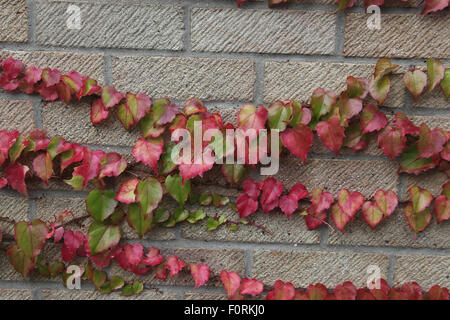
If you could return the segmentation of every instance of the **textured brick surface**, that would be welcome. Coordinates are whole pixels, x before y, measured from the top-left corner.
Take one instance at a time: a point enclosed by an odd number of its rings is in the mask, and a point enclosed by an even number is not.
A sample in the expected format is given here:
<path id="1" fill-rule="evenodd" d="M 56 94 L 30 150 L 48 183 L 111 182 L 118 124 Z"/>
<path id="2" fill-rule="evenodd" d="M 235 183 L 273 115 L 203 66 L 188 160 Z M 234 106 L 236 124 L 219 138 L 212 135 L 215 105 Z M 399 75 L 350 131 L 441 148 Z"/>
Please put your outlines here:
<path id="1" fill-rule="evenodd" d="M 186 99 L 193 96 L 205 100 L 230 100 L 245 101 L 253 99 L 253 87 L 255 79 L 253 64 L 249 59 L 225 59 L 161 57 L 130 57 L 114 57 L 112 62 L 113 76 L 113 84 L 122 91 L 143 92 L 148 94 L 152 97 L 166 97 L 178 99 Z"/>
<path id="2" fill-rule="evenodd" d="M 426 230 L 416 235 L 412 229 L 408 225 L 405 215 L 404 208 L 399 208 L 393 214 L 378 225 L 373 230 L 362 220 L 362 213 L 358 213 L 356 218 L 345 227 L 345 233 L 343 234 L 337 230 L 328 233 L 328 245 L 368 246 L 405 247 L 422 248 L 450 248 L 449 238 L 450 230 L 450 225 L 449 221 L 438 224 L 434 218 Z"/>
<path id="3" fill-rule="evenodd" d="M 31 300 L 32 298 L 32 291 L 28 289 L 8 289 L 0 288 L 0 300 Z"/>
<path id="4" fill-rule="evenodd" d="M 20 197 L 12 197 L 4 195 L 0 195 L 0 217 L 7 217 L 16 221 L 26 220 L 28 217 L 29 204 L 27 199 Z M 13 225 L 10 223 L 0 222 L 0 228 L 3 227 L 5 234 L 13 234 Z"/>
<path id="5" fill-rule="evenodd" d="M 184 33 L 183 10 L 180 6 L 164 6 L 115 2 L 111 3 L 87 3 L 60 1 L 43 1 L 37 3 L 36 31 L 37 43 L 45 45 L 95 47 L 139 48 L 152 49 L 179 50 L 183 48 L 182 39 Z M 70 16 L 66 11 L 70 4 L 79 6 L 81 15 L 81 29 L 69 29 L 67 22 Z"/>
<path id="6" fill-rule="evenodd" d="M 414 281 L 418 283 L 424 290 L 428 290 L 432 285 L 437 284 L 448 288 L 450 285 L 450 258 L 443 256 L 432 256 L 410 255 L 401 255 L 396 257 L 396 260 L 394 274 L 394 282 L 397 284 Z"/>
<path id="7" fill-rule="evenodd" d="M 192 9 L 191 32 L 192 50 L 197 51 L 230 52 L 284 53 L 311 54 L 331 54 L 334 50 L 334 36 L 336 16 L 330 13 L 318 11 L 289 11 L 263 10 L 216 9 Z"/>
<path id="8" fill-rule="evenodd" d="M 306 166 L 302 165 L 301 159 L 283 157 L 280 162 L 280 171 L 274 176 L 279 180 L 284 182 L 285 188 L 289 188 L 296 183 L 302 183 L 310 190 L 320 187 L 332 193 L 336 196 L 338 191 L 343 188 L 351 190 L 357 190 L 367 197 L 371 196 L 379 189 L 390 190 L 397 191 L 397 165 L 391 161 L 385 160 L 339 160 L 311 159 L 307 160 Z"/>
<path id="9" fill-rule="evenodd" d="M 336 285 L 345 281 L 351 281 L 358 287 L 365 286 L 367 281 L 367 267 L 371 265 L 376 265 L 380 267 L 382 277 L 386 279 L 388 263 L 388 256 L 381 254 L 372 254 L 348 252 L 322 252 L 310 251 L 304 252 L 256 250 L 254 256 L 253 272 L 252 276 L 263 281 L 266 284 L 272 284 L 278 279 L 292 282 L 295 287 L 306 287 L 310 284 L 319 282 L 331 287 Z"/>
<path id="10" fill-rule="evenodd" d="M 187 300 L 227 300 L 227 298 L 226 294 L 206 293 L 190 292 L 186 292 L 184 296 L 184 299 Z"/>
<path id="11" fill-rule="evenodd" d="M 25 135 L 34 129 L 33 106 L 31 101 L 23 100 L 10 100 L 0 99 L 0 128 L 8 130 L 17 130 L 21 133 Z"/>
<path id="12" fill-rule="evenodd" d="M 25 0 L 4 0 L 0 2 L 0 42 L 27 42 L 28 38 L 28 8 Z"/>
<path id="13" fill-rule="evenodd" d="M 112 293 L 108 295 L 105 295 L 93 290 L 67 290 L 55 290 L 45 289 L 41 291 L 41 298 L 44 300 L 128 300 L 176 300 L 176 294 L 174 293 L 165 292 L 143 291 L 141 294 L 129 297 L 125 297 L 121 296 L 119 292 Z"/>
<path id="14" fill-rule="evenodd" d="M 243 276 L 245 271 L 244 260 L 244 253 L 242 250 L 228 249 L 215 249 L 193 248 L 165 249 L 161 248 L 161 253 L 166 257 L 173 254 L 186 261 L 187 264 L 193 263 L 196 264 L 208 264 L 212 275 L 218 275 L 223 270 L 234 271 Z M 138 280 L 149 285 L 161 284 L 168 285 L 180 285 L 192 287 L 194 283 L 190 274 L 189 271 L 182 273 L 173 278 L 168 277 L 166 280 L 158 280 L 154 274 L 153 271 L 144 276 L 136 275 L 124 270 L 114 262 L 111 267 L 110 272 L 111 275 L 121 275 L 126 281 Z M 211 279 L 207 285 L 220 285 L 219 282 L 215 282 Z"/>
<path id="15" fill-rule="evenodd" d="M 434 57 L 449 59 L 450 55 L 448 40 L 450 37 L 450 31 L 447 27 L 449 22 L 449 16 L 445 14 L 435 14 L 423 16 L 415 14 L 381 14 L 381 29 L 369 30 L 366 25 L 367 15 L 363 14 L 347 14 L 345 32 L 345 41 L 344 56 L 371 57 L 388 57 L 411 58 Z"/>
<path id="16" fill-rule="evenodd" d="M 442 172 L 435 169 L 428 171 L 417 176 L 413 175 L 405 175 L 405 183 L 404 194 L 402 195 L 403 199 L 407 200 L 410 196 L 408 190 L 413 186 L 419 186 L 426 189 L 430 192 L 436 197 L 442 193 L 442 187 L 448 179 L 445 173 Z"/>
<path id="17" fill-rule="evenodd" d="M 215 231 L 211 232 L 206 231 L 205 223 L 199 223 L 191 225 L 186 223 L 182 225 L 182 235 L 184 238 L 208 240 L 249 242 L 288 243 L 319 243 L 319 232 L 307 230 L 303 217 L 299 215 L 294 215 L 288 219 L 284 214 L 274 212 L 269 215 L 267 215 L 262 212 L 258 212 L 250 219 L 257 224 L 265 227 L 274 234 L 269 234 L 260 229 L 250 225 L 241 225 L 237 231 L 230 231 L 224 226 Z M 215 214 L 224 215 L 231 221 L 239 221 L 239 215 L 228 207 L 220 208 L 208 207 L 201 208 L 210 216 L 214 216 Z"/>
<path id="18" fill-rule="evenodd" d="M 116 117 L 114 113 L 110 114 L 108 118 L 98 125 L 92 125 L 90 118 L 90 105 L 84 102 L 67 105 L 62 102 L 54 102 L 52 103 L 44 103 L 42 110 L 43 127 L 51 137 L 58 135 L 62 136 L 69 141 L 74 142 L 88 144 L 118 145 L 121 146 L 134 146 L 140 134 L 138 128 L 134 127 L 131 132 L 126 131 Z"/>
<path id="19" fill-rule="evenodd" d="M 55 51 L 20 51 L 0 50 L 0 56 L 2 58 L 10 56 L 16 59 L 22 60 L 24 65 L 27 66 L 32 65 L 43 68 L 49 67 L 58 69 L 63 73 L 67 73 L 72 70 L 78 71 L 81 75 L 89 76 L 99 81 L 100 84 L 104 82 L 103 70 L 104 68 L 103 54 L 85 54 L 69 52 Z"/>
<path id="20" fill-rule="evenodd" d="M 346 89 L 346 80 L 348 76 L 363 77 L 370 78 L 374 70 L 374 65 L 364 64 L 340 63 L 310 62 L 278 62 L 273 61 L 265 63 L 264 89 L 263 93 L 264 101 L 270 103 L 279 99 L 296 99 L 300 101 L 308 102 L 312 94 L 315 89 L 321 87 L 327 90 L 334 90 L 337 94 Z M 387 98 L 384 105 L 390 107 L 402 107 L 403 105 L 405 90 L 400 77 L 393 75 L 391 78 L 391 87 Z"/>

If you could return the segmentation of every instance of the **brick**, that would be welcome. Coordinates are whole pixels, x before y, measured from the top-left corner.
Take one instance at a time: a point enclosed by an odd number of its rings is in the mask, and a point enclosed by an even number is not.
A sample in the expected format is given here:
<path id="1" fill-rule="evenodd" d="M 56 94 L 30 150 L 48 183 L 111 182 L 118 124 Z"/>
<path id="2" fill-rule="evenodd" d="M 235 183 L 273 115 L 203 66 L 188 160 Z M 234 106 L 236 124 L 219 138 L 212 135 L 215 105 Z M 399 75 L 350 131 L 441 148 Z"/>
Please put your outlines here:
<path id="1" fill-rule="evenodd" d="M 157 98 L 166 97 L 177 99 L 186 99 L 194 96 L 200 99 L 207 100 L 248 101 L 253 100 L 253 88 L 255 80 L 255 75 L 253 61 L 246 59 L 221 59 L 199 58 L 169 57 L 142 57 L 125 56 L 123 57 L 113 57 L 112 62 L 112 75 L 113 83 L 120 91 L 141 92 Z"/>
<path id="2" fill-rule="evenodd" d="M 43 289 L 41 292 L 41 298 L 44 300 L 176 300 L 176 294 L 169 292 L 157 292 L 145 290 L 139 294 L 134 296 L 128 297 L 121 296 L 120 292 L 116 292 L 106 295 L 94 290 L 68 290 L 70 289 L 62 290 L 57 290 Z"/>
<path id="3" fill-rule="evenodd" d="M 308 11 L 286 10 L 281 11 L 268 9 L 262 10 L 220 9 L 222 8 L 207 9 L 193 8 L 191 22 L 191 34 L 192 50 L 197 51 L 274 53 L 291 54 L 334 54 L 336 21 L 336 16 L 330 13 L 321 11 Z"/>
<path id="4" fill-rule="evenodd" d="M 134 146 L 140 134 L 139 130 L 136 126 L 129 132 L 125 130 L 114 114 L 112 114 L 100 124 L 94 126 L 90 120 L 90 105 L 83 102 L 76 102 L 69 105 L 62 102 L 43 103 L 42 111 L 43 127 L 47 132 L 50 137 L 60 135 L 69 141 L 84 144 L 110 145 L 123 146 Z"/>
<path id="5" fill-rule="evenodd" d="M 86 3 L 62 1 L 41 1 L 36 4 L 36 40 L 38 44 L 44 45 L 111 48 L 128 48 L 174 50 L 179 50 L 183 49 L 184 24 L 183 19 L 183 8 L 179 6 L 170 6 L 122 3 Z M 81 30 L 69 28 L 67 24 L 71 15 L 65 12 L 72 3 L 79 7 L 81 15 Z"/>
<path id="6" fill-rule="evenodd" d="M 319 230 L 311 231 L 307 230 L 303 217 L 297 214 L 287 219 L 285 215 L 280 213 L 272 213 L 268 216 L 262 212 L 258 212 L 249 219 L 267 228 L 273 235 L 267 233 L 262 230 L 250 225 L 240 225 L 237 231 L 231 231 L 225 226 L 221 227 L 213 232 L 206 231 L 206 226 L 204 221 L 193 224 L 186 223 L 182 224 L 182 237 L 192 239 L 223 241 L 230 241 L 268 243 L 307 243 L 311 244 L 320 242 Z M 222 208 L 208 207 L 200 207 L 210 216 L 214 216 L 215 214 L 224 215 L 231 221 L 239 221 L 239 215 L 227 206 Z"/>
<path id="7" fill-rule="evenodd" d="M 428 290 L 432 286 L 436 284 L 446 287 L 450 287 L 450 257 L 446 256 L 412 255 L 402 255 L 396 256 L 394 272 L 394 281 L 396 285 L 399 285 L 406 282 L 416 281 L 424 290 Z"/>
<path id="8" fill-rule="evenodd" d="M 422 173 L 418 176 L 414 175 L 405 174 L 405 182 L 404 193 L 401 198 L 404 200 L 409 200 L 410 194 L 409 196 L 408 190 L 413 186 L 418 186 L 427 190 L 435 197 L 442 193 L 442 187 L 448 179 L 445 173 L 436 169 L 435 169 Z"/>
<path id="9" fill-rule="evenodd" d="M 34 129 L 33 106 L 31 101 L 25 100 L 10 100 L 0 99 L 0 103 L 1 107 L 0 112 L 0 128 L 3 130 L 18 130 L 20 133 L 25 135 Z"/>
<path id="10" fill-rule="evenodd" d="M 449 248 L 450 244 L 448 240 L 448 236 L 450 232 L 450 223 L 447 221 L 438 225 L 434 218 L 426 230 L 417 234 L 410 228 L 405 217 L 404 208 L 398 208 L 392 215 L 382 222 L 373 230 L 363 221 L 361 213 L 351 222 L 345 227 L 345 233 L 343 234 L 337 230 L 328 234 L 328 245 L 359 246 L 403 247 L 424 248 Z"/>
<path id="11" fill-rule="evenodd" d="M 0 300 L 32 300 L 32 291 L 29 289 L 20 289 L 16 288 L 12 289 L 8 289 L 0 288 Z"/>
<path id="12" fill-rule="evenodd" d="M 84 197 L 82 198 L 44 198 L 37 200 L 36 207 L 36 213 L 39 218 L 46 222 L 54 221 L 54 215 L 56 215 L 60 212 L 68 210 L 73 212 L 74 216 L 77 217 L 82 216 L 87 214 L 85 200 L 87 199 Z M 146 234 L 143 239 L 150 240 L 171 240 L 175 238 L 174 230 L 161 227 L 156 227 Z M 129 227 L 125 220 L 121 225 L 122 239 L 139 239 L 135 231 Z M 72 224 L 70 227 L 71 230 L 78 230 L 86 234 L 92 222 L 92 218 L 87 218 L 79 222 L 82 224 Z"/>
<path id="13" fill-rule="evenodd" d="M 184 300 L 227 300 L 227 298 L 226 294 L 210 293 L 190 292 L 186 292 L 184 295 Z"/>
<path id="14" fill-rule="evenodd" d="M 304 288 L 311 284 L 319 282 L 329 287 L 333 287 L 345 281 L 352 281 L 358 288 L 366 285 L 368 275 L 366 271 L 368 266 L 372 265 L 376 265 L 380 268 L 382 277 L 386 279 L 388 265 L 389 259 L 387 255 L 366 253 L 344 252 L 306 251 L 307 252 L 291 251 L 281 251 L 255 250 L 252 277 L 259 279 L 268 285 L 273 285 L 276 280 L 280 280 L 292 282 L 295 287 L 300 287 Z"/>
<path id="15" fill-rule="evenodd" d="M 308 102 L 314 90 L 320 87 L 329 90 L 334 90 L 337 94 L 346 89 L 346 80 L 348 76 L 363 77 L 369 78 L 373 73 L 375 65 L 369 64 L 335 63 L 315 62 L 279 62 L 271 61 L 265 63 L 264 84 L 263 96 L 266 103 L 270 103 L 276 100 L 292 99 L 296 99 L 304 102 Z M 403 106 L 405 90 L 400 75 L 392 75 L 390 91 L 384 105 L 385 106 L 398 108 Z"/>
<path id="16" fill-rule="evenodd" d="M 187 264 L 193 263 L 198 264 L 206 264 L 210 267 L 211 273 L 211 277 L 214 275 L 219 275 L 222 270 L 234 271 L 241 275 L 245 273 L 244 254 L 243 250 L 231 249 L 215 249 L 193 248 L 186 248 L 168 249 L 160 248 L 165 258 L 173 254 L 186 261 Z M 172 278 L 169 276 L 164 280 L 158 280 L 153 271 L 145 275 L 136 275 L 124 270 L 115 262 L 113 262 L 110 269 L 110 275 L 118 275 L 122 277 L 127 281 L 139 280 L 145 284 L 152 285 L 179 285 L 193 287 L 194 283 L 191 275 L 189 271 L 180 273 Z M 208 285 L 222 286 L 219 281 L 209 280 Z"/>
<path id="17" fill-rule="evenodd" d="M 5 1 L 1 1 L 0 6 L 0 42 L 28 42 L 28 8 L 25 0 L 7 0 Z"/>
<path id="18" fill-rule="evenodd" d="M 27 220 L 28 216 L 29 204 L 27 199 L 23 197 L 12 197 L 4 195 L 0 195 L 0 217 L 6 217 L 14 220 L 17 222 L 23 220 Z M 0 222 L 0 228 L 4 228 L 4 236 L 8 235 L 13 236 L 14 228 L 13 224 L 4 222 Z"/>
<path id="19" fill-rule="evenodd" d="M 283 181 L 285 188 L 289 188 L 296 183 L 302 183 L 310 190 L 317 188 L 321 188 L 330 192 L 336 196 L 338 191 L 344 187 L 352 191 L 358 191 L 367 197 L 371 196 L 379 189 L 390 190 L 397 191 L 397 164 L 389 160 L 348 160 L 334 159 L 330 160 L 320 159 L 309 159 L 304 167 L 300 159 L 283 157 L 280 162 L 280 170 L 275 176 L 276 179 Z"/>
<path id="20" fill-rule="evenodd" d="M 447 109 L 450 108 L 450 104 L 446 98 L 445 97 L 440 87 L 440 86 L 436 88 L 430 93 L 427 91 L 427 87 L 425 90 L 418 99 L 417 102 L 413 100 L 412 105 L 412 107 L 417 108 Z"/>
<path id="21" fill-rule="evenodd" d="M 447 28 L 449 20 L 448 16 L 444 14 L 437 14 L 422 16 L 415 14 L 381 14 L 381 30 L 371 30 L 367 28 L 366 22 L 369 17 L 365 14 L 354 14 L 350 13 L 346 17 L 344 52 L 344 56 L 371 57 L 378 57 L 419 58 L 436 57 L 446 59 L 450 58 L 450 52 L 448 49 L 448 40 L 450 37 L 450 30 Z"/>
<path id="22" fill-rule="evenodd" d="M 103 54 L 85 54 L 68 52 L 48 51 L 14 51 L 0 50 L 0 57 L 12 57 L 23 61 L 24 66 L 32 65 L 43 68 L 49 67 L 58 69 L 63 73 L 67 73 L 72 70 L 78 71 L 81 75 L 88 76 L 97 80 L 102 85 L 104 81 L 104 63 Z"/>

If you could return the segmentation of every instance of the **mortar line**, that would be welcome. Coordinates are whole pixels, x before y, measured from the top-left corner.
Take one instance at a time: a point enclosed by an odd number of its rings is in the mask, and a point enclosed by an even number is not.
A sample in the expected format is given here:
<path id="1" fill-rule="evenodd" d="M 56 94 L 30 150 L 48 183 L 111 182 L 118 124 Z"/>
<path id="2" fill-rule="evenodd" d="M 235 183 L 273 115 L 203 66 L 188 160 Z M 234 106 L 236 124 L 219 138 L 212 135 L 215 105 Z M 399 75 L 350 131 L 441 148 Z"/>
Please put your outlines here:
<path id="1" fill-rule="evenodd" d="M 36 289 L 32 289 L 32 299 L 35 300 L 41 300 L 41 289 L 39 288 L 34 288 Z"/>
<path id="2" fill-rule="evenodd" d="M 104 76 L 104 80 L 106 85 L 112 85 L 112 59 L 111 55 L 106 52 L 105 51 L 103 57 L 104 63 L 103 68 Z"/>
<path id="3" fill-rule="evenodd" d="M 263 61 L 259 61 L 259 59 L 256 59 L 253 61 L 254 69 L 255 80 L 254 85 L 254 90 L 253 103 L 256 105 L 263 104 L 264 96 L 263 98 L 264 90 L 265 66 L 265 62 Z"/>
<path id="4" fill-rule="evenodd" d="M 184 29 L 183 39 L 184 51 L 189 54 L 192 52 L 191 49 L 191 15 L 192 5 L 189 3 L 183 6 L 184 12 L 184 19 L 183 19 L 185 30 Z"/>
<path id="5" fill-rule="evenodd" d="M 34 100 L 30 101 L 32 102 L 33 110 L 33 116 L 35 128 L 39 129 L 43 129 L 42 109 L 42 102 L 34 99 Z"/>
<path id="6" fill-rule="evenodd" d="M 35 199 L 29 198 L 28 201 L 28 205 L 29 207 L 27 215 L 28 215 L 28 220 L 31 221 L 36 218 L 36 204 Z"/>
<path id="7" fill-rule="evenodd" d="M 345 10 L 344 12 L 339 12 L 336 16 L 335 40 L 335 55 L 340 57 L 343 58 L 344 47 L 345 35 L 346 13 Z"/>
<path id="8" fill-rule="evenodd" d="M 246 249 L 244 252 L 244 256 L 245 272 L 245 276 L 248 278 L 252 278 L 253 270 L 254 254 L 253 249 Z"/>
<path id="9" fill-rule="evenodd" d="M 394 255 L 390 255 L 389 258 L 388 271 L 387 278 L 386 280 L 391 287 L 394 285 L 394 274 L 395 270 L 396 256 Z"/>
<path id="10" fill-rule="evenodd" d="M 26 4 L 28 8 L 28 42 L 34 45 L 36 42 L 36 14 L 35 1 L 33 0 L 26 0 Z"/>

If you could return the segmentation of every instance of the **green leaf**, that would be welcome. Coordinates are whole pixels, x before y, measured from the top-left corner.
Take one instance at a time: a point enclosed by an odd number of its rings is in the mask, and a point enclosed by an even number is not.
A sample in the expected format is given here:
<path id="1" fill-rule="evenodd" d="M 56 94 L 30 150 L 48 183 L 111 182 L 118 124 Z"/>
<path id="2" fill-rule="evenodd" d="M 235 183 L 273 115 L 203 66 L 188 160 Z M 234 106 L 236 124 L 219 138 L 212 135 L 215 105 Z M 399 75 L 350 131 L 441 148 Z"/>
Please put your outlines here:
<path id="1" fill-rule="evenodd" d="M 229 230 L 234 231 L 238 230 L 238 225 L 236 224 L 230 224 L 228 227 Z"/>
<path id="2" fill-rule="evenodd" d="M 21 273 L 24 277 L 28 275 L 31 270 L 33 270 L 35 264 L 36 258 L 37 257 L 30 257 L 24 254 L 24 253 L 19 247 L 17 244 L 13 244 L 6 252 L 6 254 L 11 264 L 17 272 Z"/>
<path id="3" fill-rule="evenodd" d="M 172 160 L 171 154 L 175 145 L 168 145 L 166 149 L 164 154 L 161 157 L 163 165 L 161 172 L 162 175 L 166 175 L 173 171 L 177 166 Z"/>
<path id="4" fill-rule="evenodd" d="M 212 194 L 213 200 L 213 204 L 215 207 L 224 206 L 228 204 L 230 202 L 228 197 L 224 197 L 214 193 Z"/>
<path id="5" fill-rule="evenodd" d="M 105 294 L 108 294 L 115 290 L 122 288 L 124 285 L 124 281 L 121 277 L 117 276 L 113 276 L 110 281 L 108 281 L 102 285 L 99 289 L 99 291 Z"/>
<path id="6" fill-rule="evenodd" d="M 153 226 L 159 223 L 163 223 L 167 221 L 170 217 L 170 215 L 169 211 L 165 208 L 162 208 L 160 207 L 156 209 L 153 215 L 153 217 L 152 226 Z"/>
<path id="7" fill-rule="evenodd" d="M 131 285 L 128 285 L 123 288 L 121 295 L 124 296 L 130 296 L 135 295 L 139 293 L 143 290 L 143 285 L 142 283 L 138 281 L 133 281 L 135 282 Z"/>
<path id="8" fill-rule="evenodd" d="M 212 202 L 212 197 L 211 195 L 207 193 L 204 193 L 200 195 L 199 200 L 198 200 L 200 205 L 207 206 L 209 206 Z"/>
<path id="9" fill-rule="evenodd" d="M 93 274 L 93 278 L 92 281 L 97 289 L 101 287 L 105 282 L 107 277 L 106 272 L 98 270 L 94 270 Z"/>
<path id="10" fill-rule="evenodd" d="M 445 71 L 443 80 L 441 80 L 440 85 L 443 92 L 446 98 L 448 99 L 450 95 L 450 68 L 447 68 Z"/>
<path id="11" fill-rule="evenodd" d="M 9 152 L 9 158 L 11 163 L 14 163 L 20 156 L 22 152 L 28 144 L 26 138 L 21 135 L 19 136 L 18 136 L 14 144 L 10 147 Z"/>
<path id="12" fill-rule="evenodd" d="M 90 192 L 86 201 L 86 207 L 89 214 L 97 221 L 101 222 L 113 214 L 118 202 L 115 199 L 115 192 L 108 190 L 94 190 Z"/>
<path id="13" fill-rule="evenodd" d="M 182 179 L 179 173 L 175 175 L 168 175 L 165 181 L 165 186 L 168 192 L 180 205 L 184 205 L 191 191 L 191 183 L 189 179 L 184 182 L 184 186 L 182 183 Z"/>
<path id="14" fill-rule="evenodd" d="M 422 231 L 429 225 L 431 220 L 432 214 L 429 208 L 427 208 L 424 210 L 420 212 L 415 212 L 413 206 L 410 204 L 405 207 L 405 215 L 412 230 L 416 232 L 417 233 Z"/>
<path id="15" fill-rule="evenodd" d="M 150 178 L 139 182 L 136 189 L 136 200 L 139 202 L 145 213 L 149 214 L 157 207 L 162 198 L 163 192 L 162 187 L 160 183 L 156 178 Z"/>
<path id="16" fill-rule="evenodd" d="M 199 221 L 204 219 L 206 217 L 206 213 L 201 209 L 194 211 L 193 213 L 192 211 L 187 219 L 187 221 L 190 223 L 195 223 Z"/>
<path id="17" fill-rule="evenodd" d="M 217 226 L 218 228 L 220 224 L 219 223 L 216 219 L 212 218 L 208 218 L 207 223 L 206 221 L 207 231 L 211 231 L 217 229 Z"/>
<path id="18" fill-rule="evenodd" d="M 429 86 L 428 91 L 431 92 L 441 81 L 444 78 L 445 68 L 441 61 L 435 61 L 432 59 L 428 59 L 427 62 L 427 72 L 429 80 Z"/>
<path id="19" fill-rule="evenodd" d="M 197 194 L 191 192 L 191 194 L 189 196 L 189 204 L 194 205 L 200 202 L 199 201 L 200 196 L 201 195 Z"/>
<path id="20" fill-rule="evenodd" d="M 401 156 L 400 161 L 400 165 L 399 172 L 404 172 L 412 174 L 418 174 L 421 172 L 435 167 L 435 164 L 432 158 L 419 158 L 418 144 L 413 144 L 404 150 Z"/>
<path id="21" fill-rule="evenodd" d="M 174 216 L 176 223 L 181 222 L 185 220 L 189 217 L 189 212 L 185 209 L 182 207 L 177 207 L 174 212 Z"/>
<path id="22" fill-rule="evenodd" d="M 111 248 L 118 244 L 121 238 L 120 229 L 118 226 L 108 225 L 98 222 L 94 221 L 90 227 L 88 233 L 88 237 L 89 247 L 92 254 L 96 254 L 102 252 Z"/>
<path id="23" fill-rule="evenodd" d="M 288 120 L 291 118 L 292 112 L 292 108 L 286 104 L 286 106 L 280 101 L 276 101 L 270 105 L 269 104 L 268 111 L 268 120 L 270 129 L 277 129 L 283 132 L 286 128 Z"/>
<path id="24" fill-rule="evenodd" d="M 106 221 L 108 224 L 119 225 L 123 220 L 125 216 L 125 214 L 123 210 L 121 208 L 117 207 L 114 211 L 113 214 L 110 215 Z"/>
<path id="25" fill-rule="evenodd" d="M 153 217 L 153 213 L 147 214 L 143 211 L 142 207 L 135 203 L 129 205 L 127 220 L 129 226 L 135 230 L 141 239 L 151 228 Z"/>
<path id="26" fill-rule="evenodd" d="M 15 237 L 19 248 L 20 248 L 24 255 L 31 258 L 33 257 L 37 257 L 42 250 L 45 244 L 45 237 L 48 233 L 48 229 L 45 223 L 40 220 L 36 219 L 29 223 L 22 221 L 15 225 Z"/>
<path id="27" fill-rule="evenodd" d="M 236 184 L 240 181 L 243 176 L 245 172 L 245 166 L 241 164 L 223 164 L 221 169 L 224 176 L 228 182 L 232 185 Z"/>
<path id="28" fill-rule="evenodd" d="M 57 276 L 62 272 L 64 271 L 65 267 L 65 265 L 61 262 L 57 261 L 52 263 L 48 266 L 49 273 L 50 271 L 50 276 L 53 278 Z"/>

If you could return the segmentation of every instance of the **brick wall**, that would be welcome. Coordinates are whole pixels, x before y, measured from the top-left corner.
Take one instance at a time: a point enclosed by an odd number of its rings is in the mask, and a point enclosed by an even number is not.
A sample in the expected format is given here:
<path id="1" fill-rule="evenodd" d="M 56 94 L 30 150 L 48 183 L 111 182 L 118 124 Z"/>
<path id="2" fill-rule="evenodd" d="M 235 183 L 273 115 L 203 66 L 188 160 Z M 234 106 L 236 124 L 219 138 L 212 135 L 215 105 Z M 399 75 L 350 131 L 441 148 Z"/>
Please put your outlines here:
<path id="1" fill-rule="evenodd" d="M 335 15 L 335 0 L 307 0 L 277 9 L 269 9 L 263 1 L 252 1 L 239 10 L 233 0 L 184 0 L 100 1 L 0 0 L 0 56 L 12 56 L 42 67 L 51 66 L 67 72 L 73 69 L 97 79 L 103 84 L 111 84 L 123 91 L 144 92 L 155 98 L 167 96 L 180 104 L 193 94 L 227 118 L 234 120 L 237 108 L 246 103 L 268 103 L 276 99 L 308 99 L 313 89 L 320 86 L 328 89 L 341 90 L 348 75 L 365 76 L 371 73 L 378 57 L 386 56 L 404 67 L 413 64 L 424 66 L 427 57 L 441 58 L 445 65 L 450 66 L 450 17 L 447 10 L 439 14 L 419 16 L 418 1 L 390 1 L 382 10 L 382 28 L 378 31 L 368 30 L 362 5 Z M 259 214 L 254 218 L 275 233 L 271 236 L 246 225 L 235 232 L 223 229 L 207 233 L 204 225 L 179 225 L 173 229 L 152 229 L 142 243 L 163 248 L 164 253 L 175 253 L 193 263 L 208 263 L 214 271 L 228 269 L 272 283 L 277 279 L 291 281 L 299 288 L 318 281 L 330 286 L 350 279 L 360 286 L 366 285 L 366 266 L 376 264 L 391 285 L 415 280 L 427 290 L 434 282 L 450 288 L 450 221 L 437 225 L 434 218 L 429 228 L 416 237 L 408 227 L 401 208 L 373 231 L 359 219 L 347 226 L 345 235 L 324 227 L 316 231 L 308 231 L 301 216 L 293 216 L 288 220 L 280 214 Z M 436 170 L 417 177 L 396 174 L 396 164 L 389 160 L 373 145 L 361 153 L 343 152 L 336 158 L 317 140 L 305 167 L 296 159 L 283 159 L 278 177 L 288 186 L 300 181 L 309 188 L 324 187 L 335 194 L 342 187 L 355 189 L 370 197 L 378 188 L 394 190 L 404 197 L 406 190 L 414 184 L 427 188 L 436 195 L 447 178 Z M 25 133 L 37 127 L 47 130 L 50 136 L 61 135 L 73 141 L 110 151 L 128 153 L 139 135 L 138 131 L 125 132 L 118 121 L 112 120 L 94 127 L 89 122 L 90 107 L 86 104 L 43 103 L 39 97 L 0 92 L 0 129 L 19 129 Z M 40 217 L 45 220 L 61 210 L 71 210 L 80 216 L 85 210 L 84 199 L 88 192 L 75 192 L 59 181 L 51 181 L 50 187 L 37 182 L 32 185 L 29 200 L 9 190 L 0 191 L 0 215 L 20 219 Z M 14 272 L 2 252 L 0 258 L 0 298 L 54 299 L 59 298 L 118 299 L 119 295 L 103 296 L 93 292 L 91 284 L 84 284 L 81 291 L 66 291 L 59 281 L 50 281 L 33 274 L 26 280 Z M 400 111 L 406 113 L 418 124 L 424 122 L 450 130 L 450 106 L 438 89 L 414 102 L 402 85 L 393 84 L 384 111 L 389 113 Z M 147 289 L 138 299 L 168 299 L 225 298 L 215 282 L 194 292 L 191 279 L 182 276 L 170 281 L 158 282 L 150 275 L 143 279 Z M 66 9 L 71 3 L 81 7 L 83 30 L 68 30 Z M 111 271 L 130 279 L 137 277 L 112 266 Z M 125 238 L 134 240 L 136 235 L 124 226 Z M 53 256 L 58 248 L 49 246 L 45 253 Z M 225 209 L 223 214 L 234 215 Z"/>

